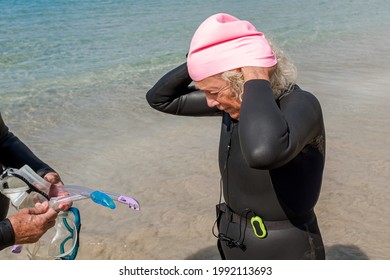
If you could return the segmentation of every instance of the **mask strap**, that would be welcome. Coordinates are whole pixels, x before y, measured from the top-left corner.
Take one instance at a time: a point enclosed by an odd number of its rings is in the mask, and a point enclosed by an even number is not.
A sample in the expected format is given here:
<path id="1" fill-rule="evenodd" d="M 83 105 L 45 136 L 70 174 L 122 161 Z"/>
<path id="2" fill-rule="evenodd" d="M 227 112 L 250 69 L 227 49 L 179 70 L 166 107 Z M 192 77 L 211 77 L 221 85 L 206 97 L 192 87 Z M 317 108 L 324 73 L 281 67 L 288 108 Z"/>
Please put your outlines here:
<path id="1" fill-rule="evenodd" d="M 30 183 L 27 179 L 20 175 L 15 173 L 9 173 L 11 174 L 7 176 L 12 176 L 17 178 L 23 181 L 29 188 L 29 191 L 28 189 L 27 193 L 31 193 L 31 191 L 37 192 L 38 193 L 44 197 L 48 200 L 49 200 L 49 195 L 39 189 L 35 186 Z"/>

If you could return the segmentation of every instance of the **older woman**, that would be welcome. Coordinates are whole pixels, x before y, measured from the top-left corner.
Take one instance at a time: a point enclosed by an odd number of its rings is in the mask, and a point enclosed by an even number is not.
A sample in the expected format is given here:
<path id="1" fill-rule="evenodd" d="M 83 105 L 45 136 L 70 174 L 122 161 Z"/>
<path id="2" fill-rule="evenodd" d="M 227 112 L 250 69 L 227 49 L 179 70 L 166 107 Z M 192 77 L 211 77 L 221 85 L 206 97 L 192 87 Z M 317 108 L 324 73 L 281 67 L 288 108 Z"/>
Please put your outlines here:
<path id="1" fill-rule="evenodd" d="M 325 159 L 325 136 L 323 120 L 320 104 L 312 94 L 301 89 L 295 84 L 296 70 L 281 52 L 272 47 L 264 35 L 250 23 L 227 14 L 216 14 L 205 20 L 196 31 L 192 39 L 186 63 L 174 69 L 161 78 L 147 93 L 147 100 L 153 108 L 166 113 L 191 116 L 222 116 L 222 123 L 219 147 L 219 162 L 224 202 L 217 205 L 218 246 L 222 259 L 325 259 L 325 254 L 322 239 L 314 211 L 320 192 Z"/>

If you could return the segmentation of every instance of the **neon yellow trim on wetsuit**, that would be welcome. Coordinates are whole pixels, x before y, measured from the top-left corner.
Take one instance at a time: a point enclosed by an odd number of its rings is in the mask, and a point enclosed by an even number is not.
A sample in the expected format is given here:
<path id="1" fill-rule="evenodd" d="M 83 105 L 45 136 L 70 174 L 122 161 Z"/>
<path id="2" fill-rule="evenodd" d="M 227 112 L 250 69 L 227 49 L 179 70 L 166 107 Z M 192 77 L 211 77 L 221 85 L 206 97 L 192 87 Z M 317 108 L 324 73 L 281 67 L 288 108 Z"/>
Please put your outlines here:
<path id="1" fill-rule="evenodd" d="M 255 216 L 251 218 L 251 224 L 255 235 L 259 238 L 265 238 L 267 234 L 267 232 L 264 224 L 262 219 L 258 216 Z M 261 234 L 258 233 L 255 225 L 256 221 L 259 225 L 259 227 L 261 231 Z"/>

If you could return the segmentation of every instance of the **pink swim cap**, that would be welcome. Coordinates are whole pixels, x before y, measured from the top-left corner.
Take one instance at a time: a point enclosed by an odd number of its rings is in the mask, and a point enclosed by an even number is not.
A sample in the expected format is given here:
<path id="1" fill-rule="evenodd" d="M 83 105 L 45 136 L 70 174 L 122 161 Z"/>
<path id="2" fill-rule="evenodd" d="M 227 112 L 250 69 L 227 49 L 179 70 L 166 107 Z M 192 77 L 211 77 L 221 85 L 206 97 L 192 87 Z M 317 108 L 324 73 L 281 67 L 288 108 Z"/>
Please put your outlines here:
<path id="1" fill-rule="evenodd" d="M 247 21 L 240 20 L 237 18 L 228 14 L 220 13 L 207 18 L 197 29 L 192 39 L 187 59 L 187 65 L 189 74 L 193 81 L 199 81 L 219 73 L 246 66 L 254 66 L 269 67 L 274 66 L 277 62 L 276 56 L 262 32 L 257 31 L 255 27 Z"/>

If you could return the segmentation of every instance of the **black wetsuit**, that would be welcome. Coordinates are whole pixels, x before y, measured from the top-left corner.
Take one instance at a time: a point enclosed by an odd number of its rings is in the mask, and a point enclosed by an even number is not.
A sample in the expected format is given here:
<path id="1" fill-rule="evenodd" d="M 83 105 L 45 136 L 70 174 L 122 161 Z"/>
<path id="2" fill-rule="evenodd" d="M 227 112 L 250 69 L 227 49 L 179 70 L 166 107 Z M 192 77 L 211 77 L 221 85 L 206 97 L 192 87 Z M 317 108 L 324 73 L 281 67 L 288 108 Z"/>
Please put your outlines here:
<path id="1" fill-rule="evenodd" d="M 26 164 L 28 165 L 38 174 L 42 176 L 49 172 L 54 172 L 54 170 L 45 163 L 40 160 L 37 156 L 33 154 L 31 150 L 18 138 L 10 132 L 8 128 L 5 124 L 0 113 L 0 175 L 2 172 L 4 167 L 20 168 Z M 12 245 L 14 245 L 15 239 L 14 232 L 10 221 L 6 218 L 9 207 L 9 199 L 0 193 L 0 250 Z"/>
<path id="2" fill-rule="evenodd" d="M 296 86 L 290 91 L 275 100 L 269 82 L 265 80 L 252 80 L 245 83 L 239 121 L 234 120 L 226 113 L 207 106 L 205 94 L 190 85 L 191 81 L 187 71 L 187 65 L 183 64 L 165 75 L 146 93 L 147 100 L 153 108 L 166 113 L 190 116 L 203 116 L 222 115 L 222 123 L 219 150 L 219 164 L 223 185 L 224 203 L 217 206 L 219 235 L 218 245 L 222 258 L 231 259 L 325 259 L 325 254 L 322 239 L 313 210 L 320 194 L 325 157 L 325 136 L 323 120 L 320 104 L 314 96 Z M 257 234 L 267 233 L 264 239 L 256 236 L 249 219 L 255 216 L 261 217 L 265 224 L 266 232 L 257 228 Z"/>

